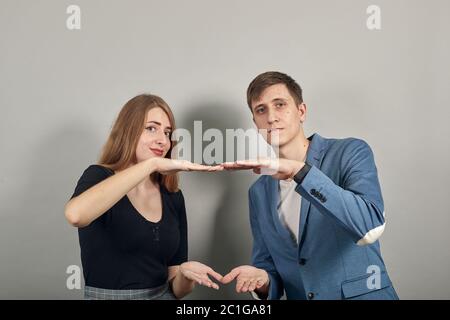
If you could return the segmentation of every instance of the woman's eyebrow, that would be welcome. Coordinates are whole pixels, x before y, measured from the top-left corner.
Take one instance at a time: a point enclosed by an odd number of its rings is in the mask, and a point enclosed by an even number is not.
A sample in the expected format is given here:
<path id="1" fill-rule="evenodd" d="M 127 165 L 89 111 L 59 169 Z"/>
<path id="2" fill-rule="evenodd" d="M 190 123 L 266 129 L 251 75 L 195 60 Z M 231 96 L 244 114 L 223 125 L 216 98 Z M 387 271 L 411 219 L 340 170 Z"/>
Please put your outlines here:
<path id="1" fill-rule="evenodd" d="M 150 120 L 152 121 L 148 121 L 147 123 L 151 123 L 161 126 L 161 123 L 156 121 Z M 172 130 L 172 127 L 168 126 L 167 125 L 166 129 Z"/>

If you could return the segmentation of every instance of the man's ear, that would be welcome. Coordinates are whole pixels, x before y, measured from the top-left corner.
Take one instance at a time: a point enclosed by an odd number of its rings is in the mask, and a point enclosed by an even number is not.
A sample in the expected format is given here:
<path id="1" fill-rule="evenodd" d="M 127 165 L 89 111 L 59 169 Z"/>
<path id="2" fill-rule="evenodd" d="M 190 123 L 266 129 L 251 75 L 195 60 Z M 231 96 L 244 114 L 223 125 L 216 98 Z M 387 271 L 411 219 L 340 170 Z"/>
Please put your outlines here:
<path id="1" fill-rule="evenodd" d="M 300 122 L 303 123 L 306 119 L 306 115 L 307 107 L 305 103 L 302 103 L 298 105 L 297 104 L 297 108 L 299 113 L 300 118 Z"/>

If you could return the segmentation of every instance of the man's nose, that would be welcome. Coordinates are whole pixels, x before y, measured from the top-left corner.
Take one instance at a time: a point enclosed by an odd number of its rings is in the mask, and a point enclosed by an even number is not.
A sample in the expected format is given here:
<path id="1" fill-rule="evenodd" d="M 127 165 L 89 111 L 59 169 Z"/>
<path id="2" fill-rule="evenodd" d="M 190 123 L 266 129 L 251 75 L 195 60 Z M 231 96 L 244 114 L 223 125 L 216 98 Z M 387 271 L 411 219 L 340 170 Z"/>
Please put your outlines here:
<path id="1" fill-rule="evenodd" d="M 268 110 L 268 115 L 267 120 L 269 124 L 271 124 L 275 122 L 278 122 L 279 120 L 278 116 L 275 110 L 274 110 L 270 108 Z"/>

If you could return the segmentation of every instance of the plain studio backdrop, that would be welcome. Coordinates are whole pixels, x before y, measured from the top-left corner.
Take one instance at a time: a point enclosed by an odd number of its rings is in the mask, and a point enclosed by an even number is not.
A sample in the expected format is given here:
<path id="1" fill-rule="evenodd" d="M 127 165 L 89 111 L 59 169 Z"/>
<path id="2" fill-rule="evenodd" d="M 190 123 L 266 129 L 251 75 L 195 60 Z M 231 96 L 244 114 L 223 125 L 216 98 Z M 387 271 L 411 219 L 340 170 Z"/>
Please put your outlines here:
<path id="1" fill-rule="evenodd" d="M 450 211 L 448 206 L 450 169 L 449 130 L 450 37 L 450 3 L 446 0 L 422 1 L 417 0 L 259 1 L 159 1 L 63 0 L 33 1 L 2 0 L 0 14 L 0 133 L 1 161 L 0 194 L 0 299 L 81 299 L 83 290 L 67 288 L 68 266 L 81 266 L 77 231 L 65 221 L 63 209 L 84 169 L 96 161 L 118 111 L 129 98 L 144 92 L 159 94 L 173 108 L 178 126 L 192 129 L 194 120 L 203 120 L 203 128 L 254 128 L 244 95 L 249 82 L 259 73 L 273 69 L 287 73 L 303 86 L 308 111 L 305 129 L 307 135 L 317 132 L 326 137 L 360 137 L 373 147 L 384 197 L 387 225 L 381 240 L 383 257 L 401 299 L 450 299 Z M 214 174 L 186 173 L 181 175 L 189 222 L 189 259 L 203 261 L 225 275 L 234 266 L 249 263 L 252 241 L 248 216 L 247 189 L 257 176 L 250 172 Z M 197 288 L 188 299 L 249 299 L 249 294 L 236 295 L 233 283 L 217 290 Z M 81 30 L 69 30 L 66 25 L 69 5 L 77 5 L 81 10 Z M 370 15 L 366 11 L 371 4 L 381 9 L 381 30 L 370 30 L 366 23 Z"/>

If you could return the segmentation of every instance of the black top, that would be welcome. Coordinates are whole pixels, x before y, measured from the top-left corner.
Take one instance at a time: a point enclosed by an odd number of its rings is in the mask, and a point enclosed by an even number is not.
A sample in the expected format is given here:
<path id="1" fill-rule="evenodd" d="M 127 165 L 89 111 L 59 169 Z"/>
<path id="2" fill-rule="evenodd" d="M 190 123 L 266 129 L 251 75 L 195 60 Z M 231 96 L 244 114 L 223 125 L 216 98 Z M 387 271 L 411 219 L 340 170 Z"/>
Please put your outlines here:
<path id="1" fill-rule="evenodd" d="M 121 199 L 110 209 L 87 226 L 78 229 L 84 278 L 87 286 L 109 289 L 139 289 L 157 287 L 168 281 L 168 266 L 177 265 L 187 261 L 187 225 L 184 198 L 181 192 L 172 193 L 160 185 L 162 201 L 162 219 L 156 223 L 151 222 L 144 218 L 134 207 L 126 195 Z M 80 194 L 91 187 L 114 174 L 112 170 L 99 165 L 91 165 L 84 172 L 79 180 L 72 198 Z"/>

